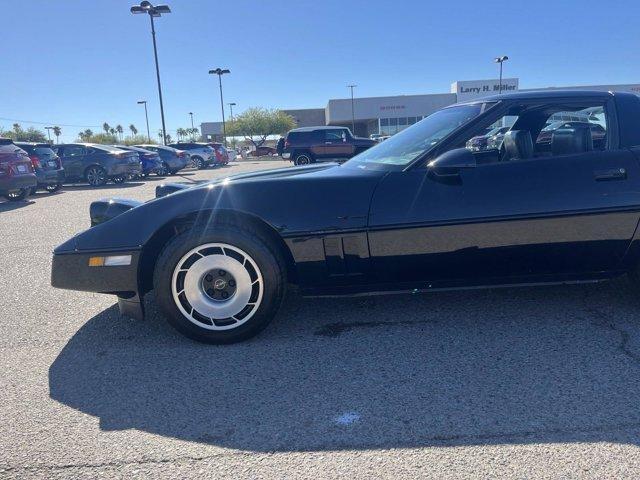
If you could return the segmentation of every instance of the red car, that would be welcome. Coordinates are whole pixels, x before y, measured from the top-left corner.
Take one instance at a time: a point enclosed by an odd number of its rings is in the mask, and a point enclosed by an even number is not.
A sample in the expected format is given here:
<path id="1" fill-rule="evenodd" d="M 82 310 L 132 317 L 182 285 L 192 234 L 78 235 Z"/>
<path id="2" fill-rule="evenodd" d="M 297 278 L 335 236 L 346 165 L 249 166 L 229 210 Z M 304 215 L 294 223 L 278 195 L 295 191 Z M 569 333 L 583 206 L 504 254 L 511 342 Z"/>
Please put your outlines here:
<path id="1" fill-rule="evenodd" d="M 254 150 L 248 153 L 249 156 L 258 157 L 265 156 L 270 155 L 268 156 L 276 155 L 277 153 L 276 149 L 272 147 L 266 146 L 259 146 Z"/>
<path id="2" fill-rule="evenodd" d="M 215 156 L 215 160 L 214 165 L 225 165 L 229 163 L 229 155 L 227 150 L 222 143 L 211 142 L 207 144 L 214 149 Z"/>
<path id="3" fill-rule="evenodd" d="M 25 199 L 30 193 L 32 188 L 37 187 L 37 180 L 31 160 L 26 152 L 14 144 L 11 139 L 0 138 L 0 195 L 4 196 L 7 200 L 16 201 Z"/>

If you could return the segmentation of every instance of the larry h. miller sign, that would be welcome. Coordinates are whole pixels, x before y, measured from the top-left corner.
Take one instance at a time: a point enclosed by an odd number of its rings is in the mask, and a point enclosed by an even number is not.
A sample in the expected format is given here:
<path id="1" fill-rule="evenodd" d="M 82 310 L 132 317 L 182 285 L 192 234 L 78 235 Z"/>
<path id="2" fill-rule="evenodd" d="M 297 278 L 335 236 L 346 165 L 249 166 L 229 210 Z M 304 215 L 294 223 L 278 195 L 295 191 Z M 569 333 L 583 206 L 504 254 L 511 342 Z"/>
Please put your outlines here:
<path id="1" fill-rule="evenodd" d="M 451 86 L 451 93 L 457 93 L 457 102 L 465 101 L 486 96 L 494 95 L 500 93 L 500 83 L 499 79 L 490 79 L 488 80 L 462 81 L 455 81 Z M 514 92 L 518 90 L 519 78 L 502 78 L 502 93 Z"/>

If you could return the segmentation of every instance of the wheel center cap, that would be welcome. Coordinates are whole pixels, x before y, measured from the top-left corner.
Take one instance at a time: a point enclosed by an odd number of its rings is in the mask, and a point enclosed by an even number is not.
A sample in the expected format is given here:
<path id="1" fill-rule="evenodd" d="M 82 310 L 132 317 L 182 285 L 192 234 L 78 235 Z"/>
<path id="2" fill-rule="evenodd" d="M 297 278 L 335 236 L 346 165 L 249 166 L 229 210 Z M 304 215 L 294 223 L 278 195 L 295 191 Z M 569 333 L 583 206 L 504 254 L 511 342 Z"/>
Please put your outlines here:
<path id="1" fill-rule="evenodd" d="M 224 279 L 220 278 L 216 279 L 213 285 L 216 290 L 223 290 L 226 288 L 227 284 L 227 283 Z"/>

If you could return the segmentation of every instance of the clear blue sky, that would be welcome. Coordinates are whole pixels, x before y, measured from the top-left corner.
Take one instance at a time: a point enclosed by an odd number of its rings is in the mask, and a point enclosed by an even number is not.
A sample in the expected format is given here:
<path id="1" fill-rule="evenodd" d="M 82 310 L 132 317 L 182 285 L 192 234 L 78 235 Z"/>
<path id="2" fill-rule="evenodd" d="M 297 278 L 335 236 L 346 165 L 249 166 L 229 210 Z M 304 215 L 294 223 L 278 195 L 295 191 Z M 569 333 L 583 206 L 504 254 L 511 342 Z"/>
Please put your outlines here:
<path id="1" fill-rule="evenodd" d="M 600 1 L 457 1 L 272 0 L 167 0 L 173 12 L 157 20 L 157 34 L 168 131 L 189 126 L 188 111 L 195 112 L 195 122 L 221 120 L 216 79 L 206 71 L 219 65 L 233 71 L 223 78 L 226 101 L 237 102 L 237 112 L 252 106 L 287 108 L 324 107 L 329 98 L 348 97 L 347 83 L 357 83 L 356 96 L 370 96 L 446 92 L 454 80 L 495 78 L 498 70 L 492 60 L 498 54 L 509 54 L 504 76 L 519 76 L 521 89 L 542 86 L 640 82 L 640 3 L 633 1 L 604 2 Z M 0 38 L 2 42 L 0 85 L 0 126 L 9 127 L 14 122 L 5 118 L 74 125 L 133 124 L 144 130 L 144 111 L 135 101 L 148 99 L 152 136 L 161 128 L 148 17 L 128 13 L 132 0 L 4 0 L 1 4 Z M 63 127 L 63 140 L 73 141 L 81 127 Z"/>

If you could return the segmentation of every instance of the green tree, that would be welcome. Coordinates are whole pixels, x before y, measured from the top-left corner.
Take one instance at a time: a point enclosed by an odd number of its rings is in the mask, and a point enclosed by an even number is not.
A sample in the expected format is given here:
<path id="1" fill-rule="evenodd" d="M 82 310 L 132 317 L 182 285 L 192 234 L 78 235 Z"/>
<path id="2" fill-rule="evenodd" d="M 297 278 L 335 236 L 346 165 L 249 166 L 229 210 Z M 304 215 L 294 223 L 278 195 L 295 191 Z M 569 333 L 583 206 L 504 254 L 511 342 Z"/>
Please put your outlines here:
<path id="1" fill-rule="evenodd" d="M 132 135 L 132 136 L 136 136 L 138 132 L 137 128 L 132 124 L 129 125 L 129 130 L 131 131 Z"/>
<path id="2" fill-rule="evenodd" d="M 111 129 L 110 125 L 106 122 L 104 122 L 102 127 L 105 133 L 105 134 L 109 134 Z"/>
<path id="3" fill-rule="evenodd" d="M 126 145 L 131 145 L 146 144 L 151 143 L 153 144 L 158 143 L 153 140 L 152 138 L 150 142 L 149 140 L 146 135 L 136 135 L 132 136 L 128 136 L 122 141 Z"/>
<path id="4" fill-rule="evenodd" d="M 53 132 L 56 137 L 56 143 L 59 143 L 59 136 L 61 135 L 62 131 L 62 129 L 58 126 L 54 126 L 53 128 Z"/>
<path id="5" fill-rule="evenodd" d="M 101 133 L 95 134 L 90 130 L 86 130 L 79 133 L 78 136 L 78 141 L 87 143 L 108 144 L 114 144 L 119 142 L 116 136 L 112 134 Z"/>
<path id="6" fill-rule="evenodd" d="M 256 148 L 262 145 L 270 135 L 282 135 L 295 127 L 296 123 L 293 117 L 279 110 L 272 110 L 261 108 L 250 108 L 241 114 L 234 117 L 234 121 L 226 125 L 226 132 L 228 136 L 242 136 L 253 143 Z"/>
<path id="7" fill-rule="evenodd" d="M 187 131 L 183 128 L 178 128 L 176 131 L 177 136 L 179 141 L 184 137 L 187 135 Z"/>
<path id="8" fill-rule="evenodd" d="M 26 128 L 28 129 L 23 129 L 20 124 L 16 123 L 12 125 L 12 130 L 2 131 L 0 135 L 6 138 L 10 138 L 16 141 L 41 142 L 47 142 L 47 137 L 45 133 L 32 127 Z"/>

